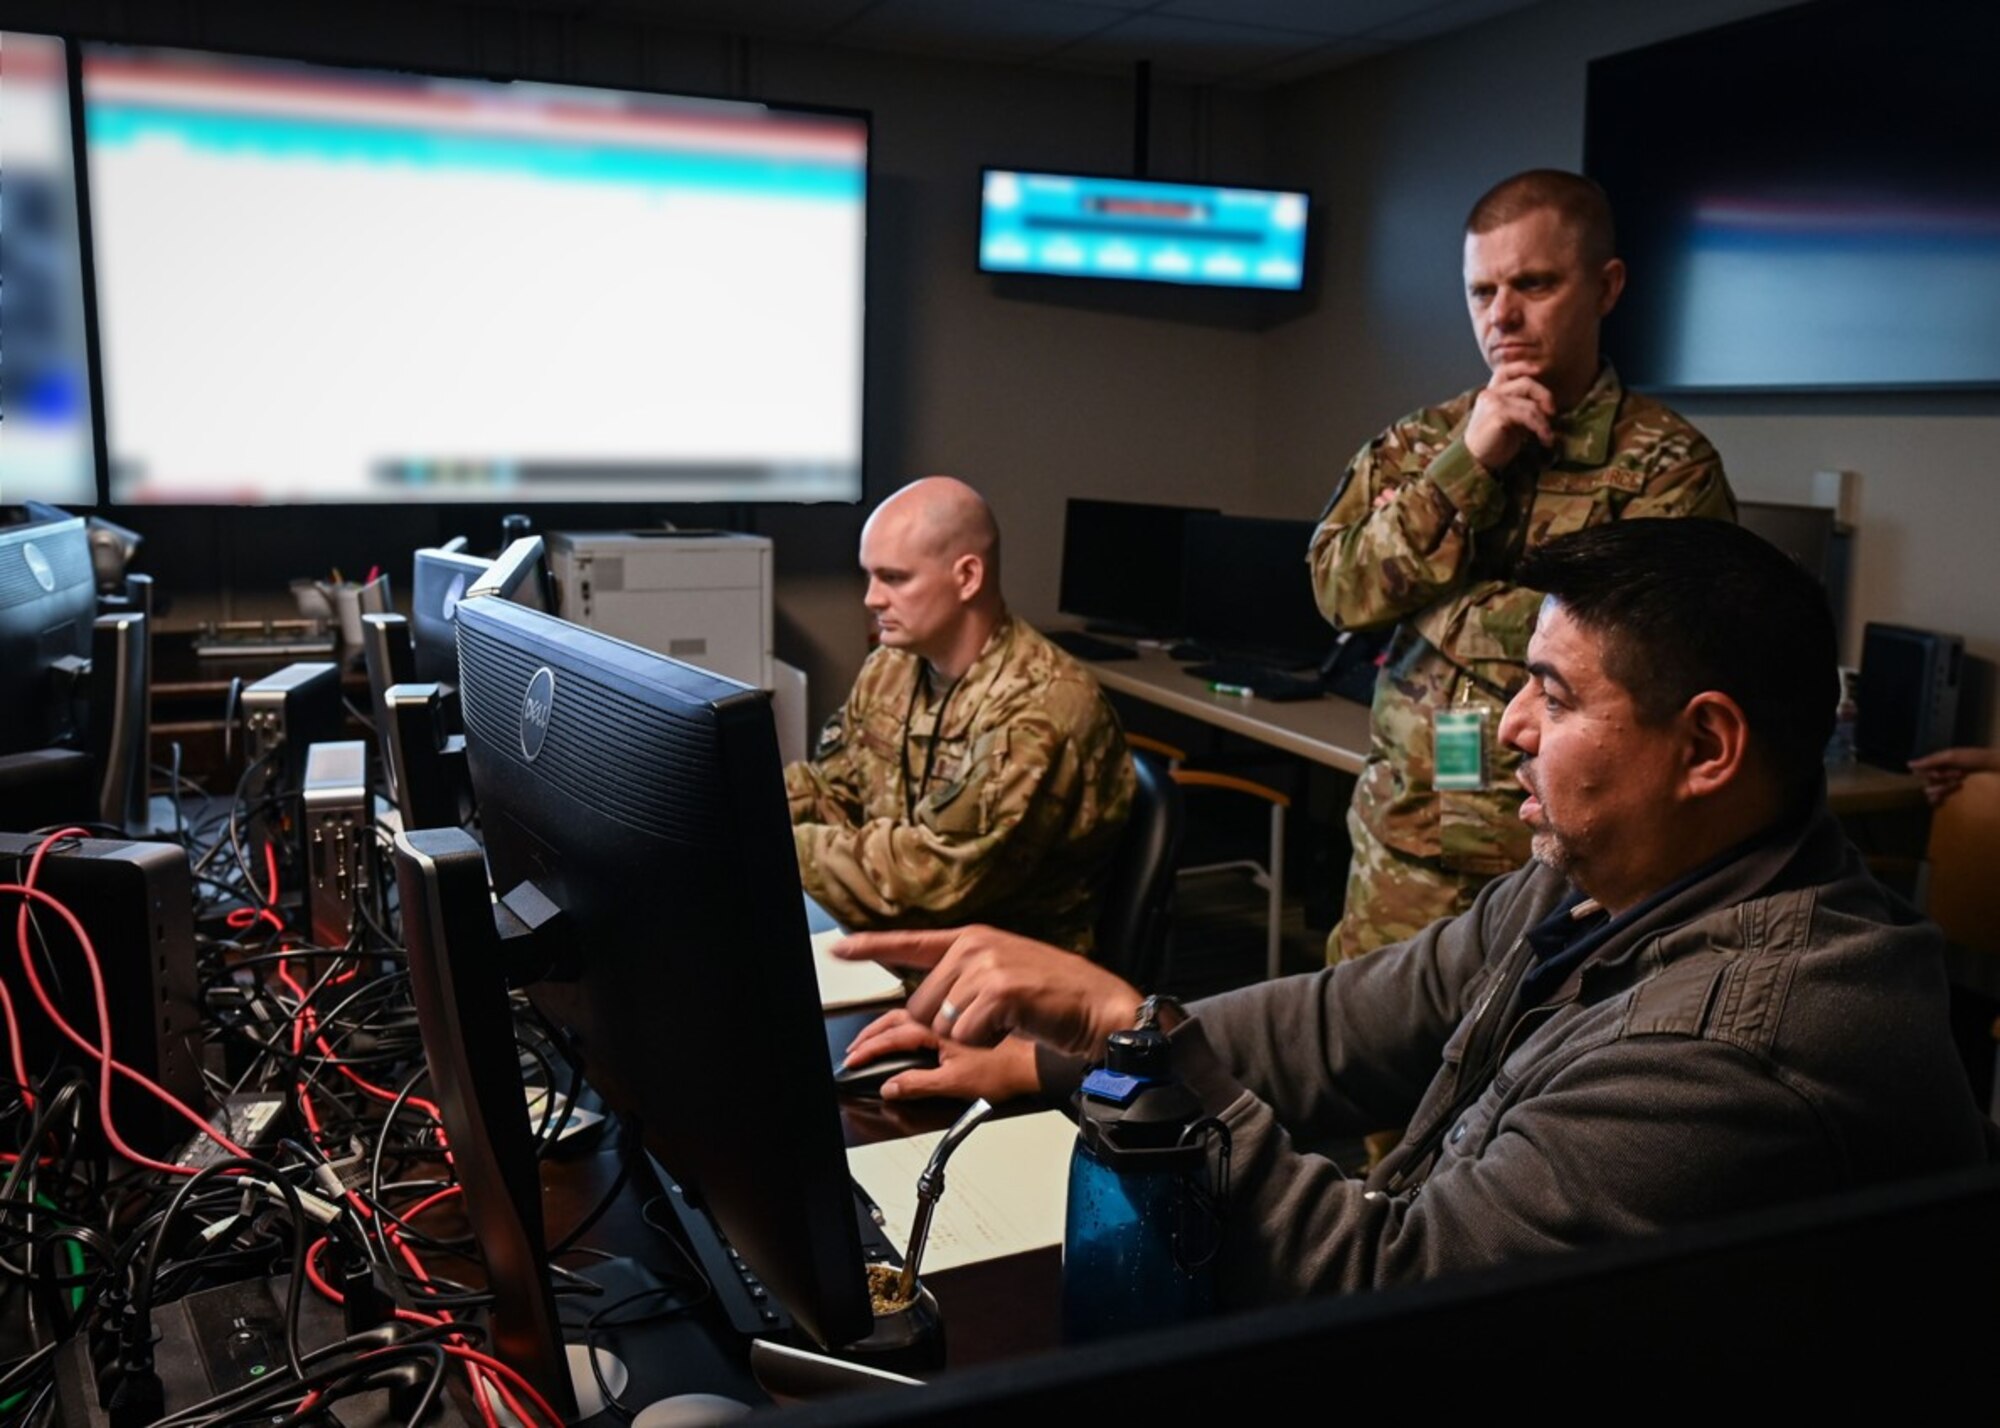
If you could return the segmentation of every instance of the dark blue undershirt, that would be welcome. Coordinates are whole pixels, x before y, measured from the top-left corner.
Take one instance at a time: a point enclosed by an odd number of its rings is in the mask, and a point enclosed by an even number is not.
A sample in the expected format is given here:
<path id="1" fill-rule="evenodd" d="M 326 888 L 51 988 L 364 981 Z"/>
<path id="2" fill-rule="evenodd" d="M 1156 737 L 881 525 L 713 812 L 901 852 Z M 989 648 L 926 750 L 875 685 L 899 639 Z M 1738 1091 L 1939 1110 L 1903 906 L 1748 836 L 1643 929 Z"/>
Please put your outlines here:
<path id="1" fill-rule="evenodd" d="M 1756 839 L 1751 839 L 1702 864 L 1678 880 L 1614 918 L 1599 907 L 1577 916 L 1577 909 L 1588 900 L 1583 892 L 1572 887 L 1570 895 L 1549 915 L 1525 933 L 1534 962 L 1521 983 L 1521 1006 L 1539 1006 L 1564 985 L 1572 972 L 1621 929 L 1724 866 L 1739 858 Z"/>

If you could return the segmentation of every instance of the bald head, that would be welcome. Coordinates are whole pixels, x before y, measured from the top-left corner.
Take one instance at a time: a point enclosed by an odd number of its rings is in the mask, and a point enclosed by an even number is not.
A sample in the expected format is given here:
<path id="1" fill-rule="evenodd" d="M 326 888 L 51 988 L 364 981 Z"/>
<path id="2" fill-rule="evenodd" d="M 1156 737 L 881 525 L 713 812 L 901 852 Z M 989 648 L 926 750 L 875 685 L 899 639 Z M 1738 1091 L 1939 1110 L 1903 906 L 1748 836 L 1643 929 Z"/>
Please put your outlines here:
<path id="1" fill-rule="evenodd" d="M 872 513 L 861 534 L 861 563 L 869 579 L 866 603 L 876 618 L 881 644 L 919 653 L 951 679 L 971 664 L 1005 610 L 999 588 L 1000 534 L 988 503 L 977 491 L 953 477 L 930 476 L 909 484 L 889 497 Z"/>
<path id="2" fill-rule="evenodd" d="M 956 478 L 941 475 L 922 478 L 891 494 L 870 517 L 868 527 L 893 525 L 908 534 L 928 556 L 949 562 L 969 553 L 984 563 L 988 583 L 997 590 L 999 570 L 999 530 L 988 503 L 976 490 Z"/>

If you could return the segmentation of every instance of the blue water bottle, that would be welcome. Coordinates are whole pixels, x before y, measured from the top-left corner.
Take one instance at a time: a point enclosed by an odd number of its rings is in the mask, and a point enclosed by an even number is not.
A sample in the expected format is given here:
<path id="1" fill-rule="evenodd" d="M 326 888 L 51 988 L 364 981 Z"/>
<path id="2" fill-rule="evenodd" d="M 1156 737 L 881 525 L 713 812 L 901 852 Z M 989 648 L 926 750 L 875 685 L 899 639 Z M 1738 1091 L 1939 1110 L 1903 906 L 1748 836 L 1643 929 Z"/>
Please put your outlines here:
<path id="1" fill-rule="evenodd" d="M 1078 1342 L 1179 1323 L 1211 1312 L 1215 1303 L 1215 1264 L 1227 1191 L 1229 1132 L 1220 1122 L 1205 1115 L 1192 1091 L 1172 1077 L 1168 1039 L 1150 1026 L 1110 1036 L 1105 1065 L 1089 1074 L 1076 1098 L 1079 1134 L 1071 1161 L 1062 1273 L 1064 1340 Z"/>

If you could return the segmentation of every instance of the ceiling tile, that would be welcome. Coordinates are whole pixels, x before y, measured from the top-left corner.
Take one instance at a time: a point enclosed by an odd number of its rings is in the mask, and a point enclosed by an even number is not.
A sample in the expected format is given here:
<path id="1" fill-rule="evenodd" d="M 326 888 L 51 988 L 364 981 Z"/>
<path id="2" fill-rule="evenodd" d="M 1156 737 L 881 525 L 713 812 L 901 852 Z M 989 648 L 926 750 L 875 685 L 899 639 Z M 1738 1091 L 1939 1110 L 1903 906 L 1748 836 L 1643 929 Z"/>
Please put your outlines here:
<path id="1" fill-rule="evenodd" d="M 827 36 L 841 43 L 1006 61 L 1033 60 L 1126 19 L 1129 11 L 1065 0 L 882 0 Z"/>
<path id="2" fill-rule="evenodd" d="M 1220 80 L 1308 52 L 1325 44 L 1324 37 L 1303 32 L 1149 15 L 1136 16 L 1064 47 L 1054 58 L 1066 64 L 1130 65 L 1148 59 L 1162 72 L 1199 80 Z"/>
<path id="3" fill-rule="evenodd" d="M 1363 34 L 1377 27 L 1409 16 L 1414 11 L 1432 8 L 1439 0 L 1326 0 L 1164 0 L 1152 12 L 1162 16 L 1202 19 L 1298 31 L 1329 37 L 1343 37 Z"/>
<path id="4" fill-rule="evenodd" d="M 685 26 L 764 38 L 809 39 L 820 37 L 869 8 L 874 0 L 613 0 L 608 7 L 644 15 L 662 26 Z"/>
<path id="5" fill-rule="evenodd" d="M 1537 0 L 1445 0 L 1417 9 L 1405 19 L 1383 24 L 1374 33 L 1375 37 L 1397 44 L 1409 43 L 1457 29 L 1465 28 L 1484 20 L 1510 11 L 1524 8 Z"/>
<path id="6" fill-rule="evenodd" d="M 1391 47 L 1385 41 L 1367 38 L 1331 41 L 1319 47 L 1237 75 L 1232 82 L 1237 85 L 1260 88 L 1275 86 L 1329 72 L 1384 52 Z"/>

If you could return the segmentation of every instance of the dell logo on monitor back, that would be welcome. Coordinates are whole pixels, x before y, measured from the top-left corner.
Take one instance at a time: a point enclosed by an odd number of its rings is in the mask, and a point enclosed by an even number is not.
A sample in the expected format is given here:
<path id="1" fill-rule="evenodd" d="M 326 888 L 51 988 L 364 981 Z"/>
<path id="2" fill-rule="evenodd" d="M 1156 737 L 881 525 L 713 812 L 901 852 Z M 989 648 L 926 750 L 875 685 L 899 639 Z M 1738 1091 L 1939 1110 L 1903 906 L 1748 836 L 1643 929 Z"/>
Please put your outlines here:
<path id="1" fill-rule="evenodd" d="M 536 759 L 542 747 L 551 715 L 555 684 L 552 670 L 543 666 L 532 676 L 523 700 L 520 723 L 521 748 L 525 757 L 530 762 Z"/>
<path id="2" fill-rule="evenodd" d="M 48 560 L 34 543 L 28 542 L 21 547 L 24 560 L 37 582 L 45 592 L 53 592 L 56 587 L 56 580 L 54 571 Z"/>

